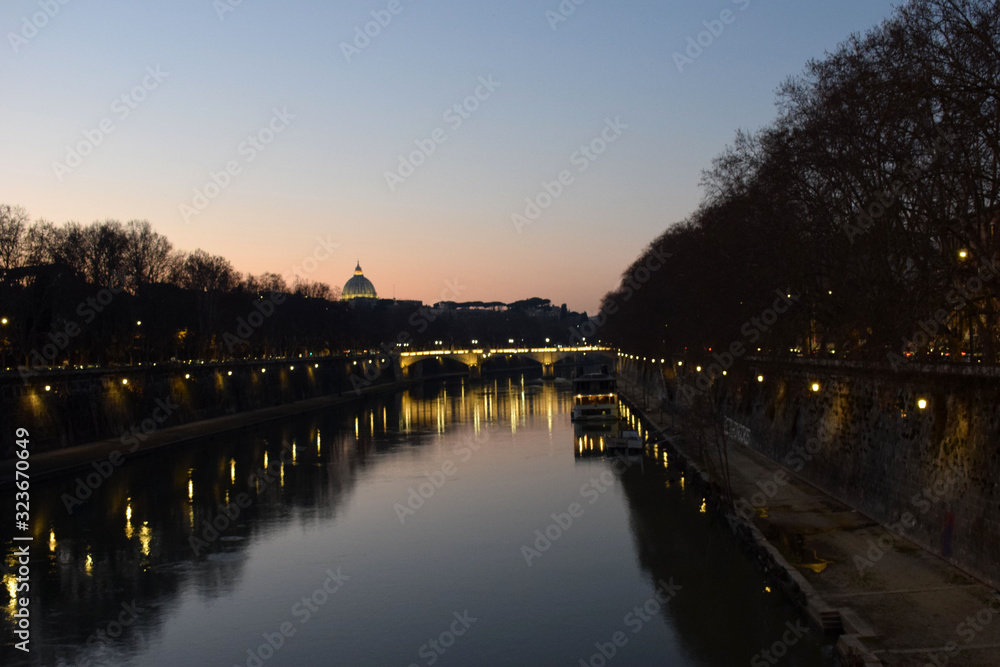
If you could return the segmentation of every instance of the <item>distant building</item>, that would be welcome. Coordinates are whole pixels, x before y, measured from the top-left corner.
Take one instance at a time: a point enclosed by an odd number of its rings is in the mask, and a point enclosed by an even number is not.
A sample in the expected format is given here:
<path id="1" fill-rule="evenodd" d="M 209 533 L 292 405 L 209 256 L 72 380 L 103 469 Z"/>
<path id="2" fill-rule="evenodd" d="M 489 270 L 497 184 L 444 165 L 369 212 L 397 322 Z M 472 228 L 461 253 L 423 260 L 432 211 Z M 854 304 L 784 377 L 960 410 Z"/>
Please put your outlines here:
<path id="1" fill-rule="evenodd" d="M 377 299 L 377 293 L 372 283 L 364 275 L 358 261 L 353 277 L 349 279 L 342 289 L 341 296 L 341 300 L 348 301 L 355 299 Z"/>

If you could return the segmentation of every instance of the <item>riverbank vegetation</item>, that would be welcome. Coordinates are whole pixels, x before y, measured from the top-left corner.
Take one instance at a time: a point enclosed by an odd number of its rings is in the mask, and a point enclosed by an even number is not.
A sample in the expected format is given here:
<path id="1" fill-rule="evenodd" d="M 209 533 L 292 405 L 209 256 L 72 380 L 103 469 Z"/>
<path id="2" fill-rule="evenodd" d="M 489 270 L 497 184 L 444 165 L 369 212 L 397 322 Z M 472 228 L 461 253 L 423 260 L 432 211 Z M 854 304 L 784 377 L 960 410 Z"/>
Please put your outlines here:
<path id="1" fill-rule="evenodd" d="M 87 225 L 72 222 L 60 226 L 44 220 L 31 221 L 27 211 L 13 205 L 0 206 L 0 369 L 130 364 L 177 360 L 218 360 L 319 355 L 359 349 L 469 346 L 508 347 L 512 339 L 518 344 L 570 343 L 571 328 L 586 317 L 536 297 L 508 304 L 497 302 L 442 302 L 428 306 L 413 301 L 375 300 L 339 301 L 339 288 L 299 277 L 290 286 L 279 273 L 241 274 L 226 258 L 198 250 L 183 253 L 146 221 L 100 221 Z"/>
<path id="2" fill-rule="evenodd" d="M 743 131 L 703 174 L 704 202 L 689 218 L 671 226 L 624 273 L 621 286 L 604 297 L 604 336 L 629 351 L 656 357 L 722 350 L 738 342 L 751 353 L 818 356 L 898 362 L 902 360 L 997 362 L 1000 354 L 1000 205 L 1000 120 L 997 97 L 1000 86 L 1000 4 L 994 0 L 914 0 L 864 36 L 854 36 L 781 86 L 777 96 L 777 118 L 755 133 Z M 636 274 L 653 254 L 671 258 L 635 290 Z M 772 307 L 782 295 L 796 304 L 781 314 Z"/>

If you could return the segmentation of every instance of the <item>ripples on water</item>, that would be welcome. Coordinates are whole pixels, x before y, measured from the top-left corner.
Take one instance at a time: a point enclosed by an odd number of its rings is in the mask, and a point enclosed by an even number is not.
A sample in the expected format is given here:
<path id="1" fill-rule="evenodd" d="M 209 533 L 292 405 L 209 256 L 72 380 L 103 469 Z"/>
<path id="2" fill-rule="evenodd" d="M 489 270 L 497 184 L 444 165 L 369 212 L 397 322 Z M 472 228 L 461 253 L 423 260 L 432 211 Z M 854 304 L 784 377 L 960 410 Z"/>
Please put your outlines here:
<path id="1" fill-rule="evenodd" d="M 75 475 L 33 485 L 32 652 L 28 657 L 5 646 L 4 665 L 403 665 L 746 665 L 800 619 L 738 549 L 726 525 L 706 505 L 691 481 L 667 466 L 665 453 L 651 448 L 644 460 L 617 462 L 600 455 L 600 432 L 573 430 L 567 385 L 515 377 L 472 383 L 460 381 L 437 384 L 199 441 L 126 463 L 70 514 L 64 501 L 78 486 Z M 815 631 L 789 648 L 780 665 L 834 665 Z M 5 609 L 5 624 L 11 624 L 12 602 Z"/>

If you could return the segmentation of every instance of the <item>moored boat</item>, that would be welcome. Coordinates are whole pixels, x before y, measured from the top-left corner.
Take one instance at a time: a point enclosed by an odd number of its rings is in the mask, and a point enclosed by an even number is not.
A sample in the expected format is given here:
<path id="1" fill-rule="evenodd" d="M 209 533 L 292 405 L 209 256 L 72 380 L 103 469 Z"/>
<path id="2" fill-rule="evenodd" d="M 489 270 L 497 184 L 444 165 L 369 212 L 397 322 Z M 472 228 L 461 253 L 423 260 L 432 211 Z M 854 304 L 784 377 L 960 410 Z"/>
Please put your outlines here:
<path id="1" fill-rule="evenodd" d="M 575 421 L 617 421 L 619 417 L 618 397 L 615 378 L 609 375 L 601 373 L 590 373 L 573 379 L 573 386 L 574 401 L 571 415 L 571 419 Z"/>

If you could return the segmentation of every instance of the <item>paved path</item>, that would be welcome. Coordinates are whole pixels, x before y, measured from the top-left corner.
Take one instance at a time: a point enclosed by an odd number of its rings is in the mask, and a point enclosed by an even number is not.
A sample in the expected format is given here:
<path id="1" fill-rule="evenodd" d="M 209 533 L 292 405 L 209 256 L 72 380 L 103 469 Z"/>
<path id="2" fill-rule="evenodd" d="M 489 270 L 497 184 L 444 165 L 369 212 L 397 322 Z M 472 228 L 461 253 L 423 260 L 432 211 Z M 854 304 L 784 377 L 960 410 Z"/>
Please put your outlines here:
<path id="1" fill-rule="evenodd" d="M 729 440 L 729 465 L 734 497 L 752 503 L 742 505 L 754 528 L 750 529 L 768 550 L 777 550 L 791 578 L 805 594 L 814 621 L 820 612 L 838 611 L 845 631 L 838 644 L 843 654 L 857 653 L 858 658 L 846 665 L 890 665 L 894 667 L 996 667 L 1000 666 L 1000 596 L 991 588 L 915 544 L 879 525 L 876 521 L 847 506 L 757 452 Z M 706 477 L 696 447 L 672 437 L 673 446 Z M 668 433 L 672 430 L 671 418 L 651 409 L 645 418 Z M 762 492 L 759 483 L 775 492 L 769 497 L 757 495 L 763 507 L 751 513 L 753 496 Z M 787 478 L 787 483 L 768 483 Z"/>

